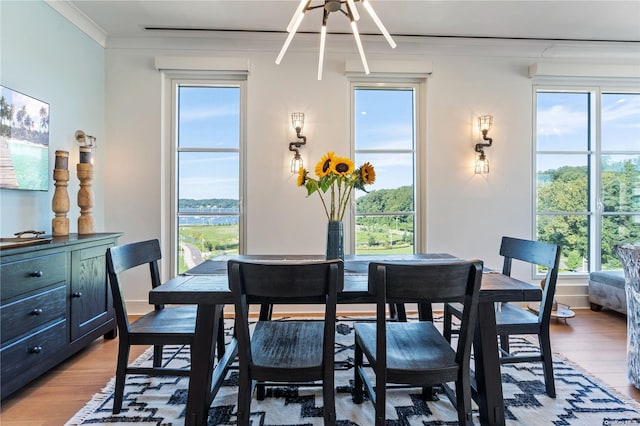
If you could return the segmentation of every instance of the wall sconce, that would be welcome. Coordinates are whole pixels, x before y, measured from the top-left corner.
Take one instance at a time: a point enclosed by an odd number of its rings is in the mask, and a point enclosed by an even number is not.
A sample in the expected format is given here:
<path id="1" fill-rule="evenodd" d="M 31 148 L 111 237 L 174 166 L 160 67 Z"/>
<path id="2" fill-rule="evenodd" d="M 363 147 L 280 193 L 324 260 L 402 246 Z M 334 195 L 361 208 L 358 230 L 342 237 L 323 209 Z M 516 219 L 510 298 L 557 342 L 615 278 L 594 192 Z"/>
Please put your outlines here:
<path id="1" fill-rule="evenodd" d="M 289 143 L 289 151 L 295 152 L 294 156 L 291 162 L 291 173 L 298 173 L 300 168 L 303 167 L 303 161 L 300 155 L 299 151 L 302 146 L 306 144 L 306 137 L 301 134 L 304 124 L 304 113 L 298 112 L 291 114 L 292 125 L 296 132 L 297 140 Z"/>
<path id="2" fill-rule="evenodd" d="M 478 117 L 478 125 L 484 141 L 487 141 L 487 143 L 479 143 L 475 145 L 475 151 L 479 154 L 475 164 L 475 174 L 485 174 L 489 173 L 489 163 L 484 151 L 484 148 L 492 146 L 492 138 L 489 138 L 487 135 L 492 126 L 493 116 L 491 115 L 486 115 Z"/>
<path id="3" fill-rule="evenodd" d="M 75 138 L 79 145 L 80 163 L 89 163 L 93 164 L 92 153 L 93 148 L 96 146 L 96 137 L 87 134 L 81 130 L 77 130 L 75 133 Z"/>

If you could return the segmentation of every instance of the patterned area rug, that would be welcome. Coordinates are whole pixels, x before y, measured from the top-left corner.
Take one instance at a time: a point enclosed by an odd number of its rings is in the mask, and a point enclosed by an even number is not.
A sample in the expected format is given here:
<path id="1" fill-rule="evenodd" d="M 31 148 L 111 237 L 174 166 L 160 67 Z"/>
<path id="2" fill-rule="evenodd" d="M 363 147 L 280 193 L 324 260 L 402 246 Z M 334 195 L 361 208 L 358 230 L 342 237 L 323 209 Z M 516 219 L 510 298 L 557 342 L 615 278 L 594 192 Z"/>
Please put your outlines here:
<path id="1" fill-rule="evenodd" d="M 579 367 L 556 355 L 554 361 L 557 398 L 553 399 L 546 395 L 540 363 L 503 365 L 502 370 L 503 391 L 505 400 L 507 425 L 621 425 L 640 424 L 640 404 L 622 398 Z M 111 415 L 114 379 L 66 424 L 69 425 L 127 425 L 132 424 L 157 425 L 180 425 L 184 423 L 184 411 L 189 378 L 136 376 L 130 374 L 127 378 L 123 408 L 119 415 Z M 267 389 L 267 397 L 262 401 L 252 400 L 251 419 L 253 425 L 323 425 L 322 393 L 320 387 L 284 387 Z M 387 425 L 456 425 L 458 420 L 455 411 L 444 394 L 438 401 L 421 401 L 419 389 L 397 389 L 388 391 L 387 404 Z M 336 405 L 338 425 L 368 426 L 374 424 L 374 411 L 371 402 L 367 400 L 361 405 L 354 404 L 351 398 L 353 370 L 336 370 Z M 209 425 L 236 425 L 237 370 L 230 370 L 223 385 L 210 408 Z M 353 354 L 353 337 L 352 318 L 340 318 L 337 328 L 336 343 L 336 361 L 352 359 Z M 184 366 L 189 364 L 189 348 L 165 347 L 165 357 L 179 351 L 171 365 Z M 520 352 L 537 351 L 536 346 L 524 338 L 512 338 L 512 346 Z M 135 361 L 139 364 L 151 364 L 152 351 L 148 350 Z M 231 335 L 232 321 L 228 319 L 225 323 L 226 335 Z M 475 423 L 479 424 L 476 411 Z"/>

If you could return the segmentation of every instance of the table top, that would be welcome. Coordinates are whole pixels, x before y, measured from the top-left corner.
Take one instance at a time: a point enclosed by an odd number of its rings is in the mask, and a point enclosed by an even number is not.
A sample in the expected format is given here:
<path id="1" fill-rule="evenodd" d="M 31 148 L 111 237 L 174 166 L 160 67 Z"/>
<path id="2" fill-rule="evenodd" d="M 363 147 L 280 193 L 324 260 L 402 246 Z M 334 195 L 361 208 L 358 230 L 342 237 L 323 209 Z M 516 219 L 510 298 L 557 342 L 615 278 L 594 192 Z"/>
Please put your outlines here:
<path id="1" fill-rule="evenodd" d="M 149 296 L 150 304 L 233 304 L 233 299 L 228 285 L 227 270 L 227 261 L 231 259 L 280 262 L 285 261 L 298 262 L 324 260 L 324 256 L 289 255 L 243 255 L 241 256 L 222 256 L 205 262 L 189 270 L 186 274 L 178 276 L 150 291 Z M 345 272 L 343 289 L 338 295 L 338 303 L 375 303 L 375 297 L 368 292 L 368 265 L 370 261 L 408 263 L 437 263 L 462 260 L 452 255 L 441 253 L 431 254 L 399 255 L 356 255 L 345 256 L 344 266 Z M 480 298 L 480 302 L 541 301 L 542 291 L 539 287 L 493 271 L 486 271 L 483 276 Z"/>

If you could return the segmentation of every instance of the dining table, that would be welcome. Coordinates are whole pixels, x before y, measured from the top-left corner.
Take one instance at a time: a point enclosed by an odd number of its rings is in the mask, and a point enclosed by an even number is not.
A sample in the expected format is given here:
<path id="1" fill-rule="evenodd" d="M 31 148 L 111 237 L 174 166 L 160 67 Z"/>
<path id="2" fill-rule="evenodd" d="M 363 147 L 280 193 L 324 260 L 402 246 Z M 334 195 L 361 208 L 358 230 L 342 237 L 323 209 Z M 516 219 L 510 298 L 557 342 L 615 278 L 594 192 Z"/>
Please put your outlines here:
<path id="1" fill-rule="evenodd" d="M 229 287 L 227 275 L 227 262 L 231 259 L 265 262 L 298 262 L 323 260 L 325 256 L 305 255 L 224 255 L 208 260 L 173 278 L 150 291 L 149 302 L 153 304 L 182 304 L 197 305 L 197 314 L 185 414 L 185 425 L 206 425 L 210 406 L 237 354 L 237 342 L 233 338 L 223 351 L 218 348 L 218 360 L 215 360 L 216 343 L 220 332 L 221 311 L 225 304 L 233 304 L 233 298 Z M 487 269 L 483 275 L 478 307 L 478 319 L 473 343 L 474 361 L 473 395 L 479 410 L 479 417 L 482 425 L 505 425 L 505 419 L 497 336 L 495 310 L 499 302 L 518 302 L 541 301 L 542 291 L 540 287 Z M 464 260 L 448 253 L 427 253 L 404 255 L 345 255 L 343 288 L 338 295 L 338 304 L 375 304 L 375 295 L 368 290 L 368 266 L 370 262 L 435 263 Z"/>

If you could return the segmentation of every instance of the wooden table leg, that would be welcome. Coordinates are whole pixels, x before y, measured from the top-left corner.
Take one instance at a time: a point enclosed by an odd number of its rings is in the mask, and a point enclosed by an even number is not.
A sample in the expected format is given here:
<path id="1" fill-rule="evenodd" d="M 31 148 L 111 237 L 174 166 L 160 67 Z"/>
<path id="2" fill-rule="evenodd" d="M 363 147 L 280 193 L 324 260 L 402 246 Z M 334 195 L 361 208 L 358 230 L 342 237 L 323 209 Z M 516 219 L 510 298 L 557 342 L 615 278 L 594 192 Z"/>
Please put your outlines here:
<path id="1" fill-rule="evenodd" d="M 483 302 L 478 304 L 478 320 L 474 340 L 475 373 L 477 392 L 477 401 L 480 412 L 480 420 L 482 425 L 505 425 L 504 407 L 498 349 L 494 302 Z"/>
<path id="2" fill-rule="evenodd" d="M 208 404 L 214 366 L 215 344 L 217 339 L 218 323 L 222 306 L 218 305 L 209 305 L 199 304 L 197 310 L 194 346 L 191 350 L 191 366 L 185 416 L 185 425 L 194 426 L 206 425 L 208 416 Z"/>

